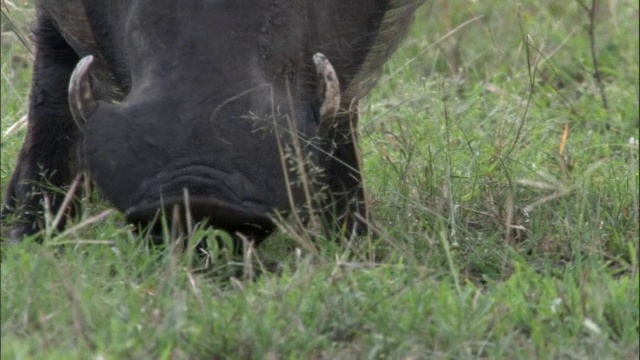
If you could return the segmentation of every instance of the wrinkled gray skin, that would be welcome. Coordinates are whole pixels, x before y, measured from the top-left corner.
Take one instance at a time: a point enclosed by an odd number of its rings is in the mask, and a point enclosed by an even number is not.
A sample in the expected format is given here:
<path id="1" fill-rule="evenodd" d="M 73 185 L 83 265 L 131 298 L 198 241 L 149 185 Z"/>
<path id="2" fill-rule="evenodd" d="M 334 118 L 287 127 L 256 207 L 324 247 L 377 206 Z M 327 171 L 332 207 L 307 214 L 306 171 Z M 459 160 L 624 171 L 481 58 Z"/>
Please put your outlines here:
<path id="1" fill-rule="evenodd" d="M 133 223 L 148 223 L 162 206 L 168 210 L 175 204 L 184 204 L 185 189 L 189 194 L 191 216 L 232 232 L 239 232 L 259 241 L 273 230 L 271 214 L 291 211 L 290 193 L 297 208 L 306 202 L 295 171 L 284 172 L 280 153 L 295 146 L 290 124 L 294 126 L 306 160 L 311 160 L 323 170 L 312 191 L 326 190 L 324 201 L 313 203 L 323 210 L 328 223 L 348 231 L 366 232 L 367 209 L 364 202 L 355 134 L 350 130 L 357 125 L 356 101 L 370 90 L 383 65 L 402 38 L 417 6 L 417 1 L 353 0 L 299 1 L 233 0 L 185 1 L 166 0 L 42 0 L 37 2 L 36 50 L 27 135 L 3 205 L 3 222 L 12 217 L 11 237 L 15 239 L 37 232 L 42 226 L 42 203 L 46 196 L 55 212 L 60 205 L 62 196 L 48 190 L 52 187 L 64 188 L 85 168 L 106 198 Z M 339 79 L 342 98 L 339 114 L 331 119 L 332 125 L 318 137 L 322 102 L 312 56 L 320 51 L 329 59 Z M 95 99 L 78 120 L 72 118 L 67 91 L 70 77 L 79 60 L 88 55 L 96 57 L 85 79 Z"/>

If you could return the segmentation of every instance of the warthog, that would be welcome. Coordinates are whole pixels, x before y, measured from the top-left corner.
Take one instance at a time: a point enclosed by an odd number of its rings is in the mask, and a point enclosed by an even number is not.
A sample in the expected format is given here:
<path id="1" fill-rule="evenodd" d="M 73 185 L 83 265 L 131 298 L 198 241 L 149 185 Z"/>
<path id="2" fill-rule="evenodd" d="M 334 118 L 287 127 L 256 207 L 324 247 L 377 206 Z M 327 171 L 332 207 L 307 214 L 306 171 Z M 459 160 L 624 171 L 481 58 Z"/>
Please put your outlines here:
<path id="1" fill-rule="evenodd" d="M 3 204 L 3 219 L 11 214 L 10 238 L 19 239 L 42 229 L 44 199 L 54 213 L 60 209 L 64 195 L 50 189 L 68 187 L 80 172 L 87 171 L 105 198 L 134 224 L 147 224 L 162 210 L 178 208 L 196 220 L 207 219 L 211 225 L 260 241 L 274 229 L 273 214 L 302 210 L 320 213 L 327 224 L 351 233 L 366 233 L 368 212 L 362 187 L 356 131 L 358 118 L 357 103 L 375 85 L 383 66 L 406 33 L 420 0 L 188 0 L 41 0 L 37 2 L 37 21 L 34 34 L 36 49 L 28 118 L 28 131 Z"/>

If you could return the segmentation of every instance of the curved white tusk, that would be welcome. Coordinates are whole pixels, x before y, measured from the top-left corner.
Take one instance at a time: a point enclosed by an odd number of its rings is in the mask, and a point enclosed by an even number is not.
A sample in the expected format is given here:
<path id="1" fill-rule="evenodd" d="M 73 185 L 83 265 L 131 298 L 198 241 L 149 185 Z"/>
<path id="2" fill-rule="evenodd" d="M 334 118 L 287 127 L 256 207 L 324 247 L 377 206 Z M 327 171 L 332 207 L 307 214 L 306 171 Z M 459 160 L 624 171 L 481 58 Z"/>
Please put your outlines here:
<path id="1" fill-rule="evenodd" d="M 341 99 L 340 86 L 338 78 L 332 65 L 325 55 L 317 53 L 313 56 L 313 60 L 318 76 L 318 96 L 320 100 L 320 106 L 319 113 L 321 119 L 335 115 L 339 109 Z"/>
<path id="2" fill-rule="evenodd" d="M 97 108 L 97 103 L 93 94 L 89 77 L 89 72 L 93 63 L 94 58 L 91 54 L 81 59 L 76 66 L 71 76 L 68 90 L 69 106 L 75 122 L 82 129 L 88 118 Z"/>

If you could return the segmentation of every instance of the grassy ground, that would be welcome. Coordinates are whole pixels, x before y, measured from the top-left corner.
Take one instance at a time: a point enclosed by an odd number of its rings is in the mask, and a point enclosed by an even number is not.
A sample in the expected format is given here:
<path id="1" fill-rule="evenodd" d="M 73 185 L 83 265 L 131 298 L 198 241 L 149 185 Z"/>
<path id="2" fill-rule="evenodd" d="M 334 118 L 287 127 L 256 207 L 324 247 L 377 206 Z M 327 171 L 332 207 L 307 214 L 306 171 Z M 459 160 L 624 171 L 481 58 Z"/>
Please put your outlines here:
<path id="1" fill-rule="evenodd" d="M 637 359 L 639 351 L 638 206 L 639 55 L 638 2 L 627 0 L 596 1 L 594 12 L 577 1 L 433 1 L 422 9 L 409 38 L 388 65 L 377 89 L 363 105 L 362 136 L 366 184 L 373 204 L 379 238 L 341 245 L 319 240 L 311 252 L 296 237 L 278 234 L 243 259 L 213 256 L 215 273 L 202 274 L 187 255 L 163 248 L 148 248 L 126 229 L 119 214 L 98 217 L 102 220 L 60 236 L 52 234 L 43 246 L 31 243 L 5 248 L 1 266 L 2 358 L 70 359 L 165 358 L 169 359 L 218 358 L 356 358 L 451 359 L 480 358 Z M 31 57 L 2 18 L 2 191 L 5 187 L 25 131 L 8 131 L 25 114 Z M 18 8 L 9 7 L 11 18 L 23 29 L 33 12 L 17 2 Z M 97 201 L 78 223 L 100 214 L 107 206 Z M 238 265 L 244 265 L 244 277 L 224 277 Z M 211 230 L 197 230 L 193 241 L 211 234 Z M 264 273 L 264 266 L 278 271 Z"/>

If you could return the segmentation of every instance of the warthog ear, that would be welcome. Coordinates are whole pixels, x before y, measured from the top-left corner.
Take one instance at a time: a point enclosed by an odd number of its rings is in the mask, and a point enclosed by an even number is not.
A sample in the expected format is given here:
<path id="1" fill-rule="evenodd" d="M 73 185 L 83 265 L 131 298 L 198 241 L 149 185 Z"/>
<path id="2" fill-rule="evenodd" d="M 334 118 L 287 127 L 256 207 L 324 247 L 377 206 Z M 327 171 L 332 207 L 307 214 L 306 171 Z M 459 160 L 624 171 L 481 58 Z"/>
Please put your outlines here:
<path id="1" fill-rule="evenodd" d="M 321 119 L 333 117 L 339 109 L 341 99 L 340 86 L 338 78 L 332 65 L 325 55 L 317 53 L 313 56 L 313 60 L 318 77 L 317 90 L 317 94 L 320 105 L 319 114 Z"/>
<path id="2" fill-rule="evenodd" d="M 75 122 L 82 130 L 88 118 L 97 108 L 97 103 L 93 94 L 89 77 L 89 72 L 94 60 L 92 54 L 81 59 L 76 66 L 71 76 L 68 90 L 69 106 Z"/>

